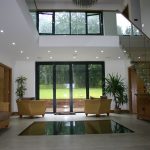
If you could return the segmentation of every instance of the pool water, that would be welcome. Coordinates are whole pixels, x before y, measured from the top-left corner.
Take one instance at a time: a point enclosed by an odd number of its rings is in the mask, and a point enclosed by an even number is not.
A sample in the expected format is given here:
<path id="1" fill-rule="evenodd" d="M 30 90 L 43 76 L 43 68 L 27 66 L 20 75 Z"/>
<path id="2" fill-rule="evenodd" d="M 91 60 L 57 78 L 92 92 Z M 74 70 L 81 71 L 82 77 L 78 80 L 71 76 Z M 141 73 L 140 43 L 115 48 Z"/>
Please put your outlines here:
<path id="1" fill-rule="evenodd" d="M 87 121 L 46 121 L 34 122 L 28 127 L 19 134 L 20 135 L 73 135 L 90 134 L 102 134 L 121 133 L 132 133 L 133 131 L 116 122 L 112 120 L 91 120 Z"/>

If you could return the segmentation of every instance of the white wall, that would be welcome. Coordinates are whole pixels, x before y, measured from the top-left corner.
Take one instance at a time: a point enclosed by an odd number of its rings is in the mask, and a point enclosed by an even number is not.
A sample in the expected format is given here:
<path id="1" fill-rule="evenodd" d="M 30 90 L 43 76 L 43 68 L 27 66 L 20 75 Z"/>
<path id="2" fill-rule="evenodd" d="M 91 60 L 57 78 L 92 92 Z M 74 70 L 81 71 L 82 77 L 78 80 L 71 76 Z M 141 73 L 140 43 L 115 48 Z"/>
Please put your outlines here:
<path id="1" fill-rule="evenodd" d="M 35 62 L 33 61 L 17 61 L 14 68 L 15 75 L 14 73 L 14 78 L 13 82 L 15 82 L 16 78 L 21 75 L 25 75 L 23 76 L 27 77 L 27 90 L 25 94 L 25 97 L 35 97 Z M 127 69 L 129 65 L 129 61 L 119 60 L 109 60 L 105 62 L 105 74 L 107 75 L 109 73 L 117 73 L 121 74 L 123 79 L 125 79 L 126 84 L 128 84 L 128 74 Z M 12 110 L 14 112 L 18 111 L 17 110 L 16 103 L 16 97 L 15 92 L 16 88 L 16 84 L 14 84 L 14 92 L 12 104 L 13 105 Z M 128 105 L 126 105 L 122 108 L 127 109 L 128 109 Z M 114 107 L 114 103 L 112 103 L 112 110 Z"/>
<path id="2" fill-rule="evenodd" d="M 1 52 L 1 49 L 0 51 L 0 63 L 4 64 L 9 67 L 12 68 L 14 65 L 14 61 L 11 60 L 9 56 L 5 55 Z"/>
<path id="3" fill-rule="evenodd" d="M 140 4 L 140 0 L 128 0 L 129 12 L 129 17 L 132 22 L 138 27 L 141 29 L 141 19 Z"/>
<path id="4" fill-rule="evenodd" d="M 39 46 L 42 47 L 119 47 L 119 37 L 117 36 L 86 36 L 73 36 L 75 35 L 69 36 L 59 35 L 53 36 L 49 36 L 43 35 L 39 37 Z"/>
<path id="5" fill-rule="evenodd" d="M 85 10 L 86 8 L 83 7 L 82 9 L 80 6 L 75 6 L 77 5 L 73 4 L 72 0 L 70 2 L 68 1 L 64 2 L 66 1 L 60 1 L 62 0 L 57 1 L 55 0 L 55 2 L 46 2 L 36 3 L 38 9 L 41 10 L 45 10 L 43 9 L 50 10 L 54 10 L 56 9 L 61 10 L 65 9 L 66 10 L 83 10 L 81 9 Z M 88 10 L 121 10 L 122 8 L 122 1 L 124 0 L 120 0 L 121 2 L 119 4 L 111 3 L 111 6 L 110 4 L 106 2 L 102 3 L 99 4 L 98 2 L 94 5 L 88 8 Z M 32 9 L 36 9 L 33 1 L 30 1 L 29 8 Z"/>
<path id="6" fill-rule="evenodd" d="M 107 11 L 109 12 L 103 12 L 103 21 L 104 31 L 104 35 L 117 35 L 117 31 L 116 16 L 116 12 L 111 12 Z"/>
<path id="7" fill-rule="evenodd" d="M 118 72 L 119 76 L 120 74 L 125 83 L 128 88 L 128 68 L 130 65 L 130 61 L 128 60 L 107 60 L 109 61 L 105 61 L 105 76 L 107 77 L 108 74 L 117 74 Z M 123 109 L 128 110 L 129 108 L 129 104 L 124 104 L 122 107 Z M 112 102 L 111 107 L 111 109 L 114 109 L 115 104 L 113 103 L 115 102 Z M 111 96 L 108 95 L 108 97 L 112 98 L 111 97 Z"/>
<path id="8" fill-rule="evenodd" d="M 15 112 L 17 111 L 16 102 L 16 100 L 17 98 L 15 93 L 16 89 L 16 85 L 15 81 L 18 76 L 22 75 L 26 77 L 27 78 L 27 82 L 26 83 L 27 89 L 25 93 L 25 97 L 35 97 L 35 62 L 33 61 L 16 61 L 16 63 L 14 69 L 14 76 L 13 80 L 14 84 L 13 96 L 12 101 L 12 111 Z"/>
<path id="9" fill-rule="evenodd" d="M 141 10 L 141 21 L 143 25 L 144 23 L 144 27 L 142 29 L 145 34 L 150 38 L 150 15 L 149 17 L 150 13 L 150 0 L 140 0 Z"/>

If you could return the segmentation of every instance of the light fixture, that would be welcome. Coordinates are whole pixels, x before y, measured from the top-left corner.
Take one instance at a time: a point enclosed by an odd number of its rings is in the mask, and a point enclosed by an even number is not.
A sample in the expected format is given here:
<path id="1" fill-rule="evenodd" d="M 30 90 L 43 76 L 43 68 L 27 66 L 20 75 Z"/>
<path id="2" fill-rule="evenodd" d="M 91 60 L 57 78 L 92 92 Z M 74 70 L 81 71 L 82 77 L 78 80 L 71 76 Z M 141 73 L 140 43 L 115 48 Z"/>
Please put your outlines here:
<path id="1" fill-rule="evenodd" d="M 16 45 L 16 43 L 14 42 L 12 42 L 12 45 Z"/>
<path id="2" fill-rule="evenodd" d="M 81 7 L 89 7 L 95 4 L 98 0 L 73 0 L 73 3 Z"/>
<path id="3" fill-rule="evenodd" d="M 4 30 L 0 30 L 1 33 L 4 33 Z"/>
<path id="4" fill-rule="evenodd" d="M 21 49 L 20 53 L 22 54 L 23 52 Z"/>
<path id="5" fill-rule="evenodd" d="M 76 56 L 73 56 L 73 59 L 76 59 Z"/>

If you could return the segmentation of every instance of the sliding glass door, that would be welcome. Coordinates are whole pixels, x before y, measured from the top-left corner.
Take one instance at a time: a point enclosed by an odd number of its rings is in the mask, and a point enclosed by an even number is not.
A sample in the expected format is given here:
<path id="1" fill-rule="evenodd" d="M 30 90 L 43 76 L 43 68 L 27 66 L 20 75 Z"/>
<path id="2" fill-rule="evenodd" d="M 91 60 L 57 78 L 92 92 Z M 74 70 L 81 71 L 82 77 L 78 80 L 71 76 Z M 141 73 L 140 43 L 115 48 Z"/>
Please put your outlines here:
<path id="1" fill-rule="evenodd" d="M 70 98 L 70 93 L 69 95 L 70 90 L 69 75 L 69 65 L 56 65 L 56 112 L 69 112 L 70 110 L 70 104 L 69 106 Z"/>
<path id="2" fill-rule="evenodd" d="M 51 65 L 47 65 L 49 64 L 43 65 L 41 64 L 39 67 L 39 71 L 38 73 L 39 75 L 37 79 L 38 81 L 38 88 L 39 86 L 38 90 L 39 88 L 38 92 L 38 96 L 39 98 L 37 99 L 40 99 L 48 101 L 47 104 L 48 109 L 47 110 L 48 112 L 52 112 L 53 110 L 53 66 Z"/>
<path id="3" fill-rule="evenodd" d="M 73 95 L 73 108 L 74 112 L 81 112 L 85 110 L 83 110 L 84 108 L 84 101 L 86 98 L 86 65 L 84 64 L 73 64 L 72 66 L 73 82 L 73 91 L 72 89 Z"/>
<path id="4" fill-rule="evenodd" d="M 36 99 L 45 100 L 47 101 L 47 111 L 50 112 L 83 112 L 84 110 L 84 100 L 90 98 L 90 96 L 97 98 L 98 98 L 103 94 L 104 78 L 105 78 L 104 71 L 104 62 L 51 62 L 36 62 Z"/>
<path id="5" fill-rule="evenodd" d="M 98 64 L 90 64 L 88 65 L 89 75 L 89 94 L 92 98 L 93 97 L 99 98 L 102 94 L 102 81 L 103 75 L 101 69 L 102 71 L 102 65 Z"/>

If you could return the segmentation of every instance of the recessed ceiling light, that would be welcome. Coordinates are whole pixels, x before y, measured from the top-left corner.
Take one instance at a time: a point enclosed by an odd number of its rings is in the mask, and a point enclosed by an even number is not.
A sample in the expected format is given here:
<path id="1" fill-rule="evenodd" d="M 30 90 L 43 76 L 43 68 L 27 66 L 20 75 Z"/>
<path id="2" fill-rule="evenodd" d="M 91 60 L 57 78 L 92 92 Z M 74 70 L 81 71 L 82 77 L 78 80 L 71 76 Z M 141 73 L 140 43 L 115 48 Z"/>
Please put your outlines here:
<path id="1" fill-rule="evenodd" d="M 119 55 L 118 59 L 122 58 L 120 57 Z"/>
<path id="2" fill-rule="evenodd" d="M 27 61 L 29 58 L 30 57 L 26 57 Z"/>
<path id="3" fill-rule="evenodd" d="M 76 59 L 76 56 L 73 56 L 73 59 Z"/>
<path id="4" fill-rule="evenodd" d="M 4 30 L 0 30 L 1 33 L 4 33 Z"/>
<path id="5" fill-rule="evenodd" d="M 101 49 L 101 53 L 104 53 L 103 49 L 102 51 Z"/>
<path id="6" fill-rule="evenodd" d="M 79 51 L 76 50 L 73 52 L 77 53 Z"/>
<path id="7" fill-rule="evenodd" d="M 48 58 L 53 59 L 53 57 L 51 56 Z"/>
<path id="8" fill-rule="evenodd" d="M 139 59 L 141 59 L 140 55 L 138 58 Z"/>
<path id="9" fill-rule="evenodd" d="M 48 54 L 49 53 L 52 51 L 48 50 Z"/>
<path id="10" fill-rule="evenodd" d="M 125 53 L 126 53 L 126 50 L 122 51 Z"/>
<path id="11" fill-rule="evenodd" d="M 12 45 L 16 45 L 16 43 L 14 42 L 12 42 Z"/>
<path id="12" fill-rule="evenodd" d="M 20 53 L 22 54 L 23 52 L 21 49 Z"/>
<path id="13" fill-rule="evenodd" d="M 96 55 L 96 59 L 99 59 L 98 55 L 97 57 Z"/>

